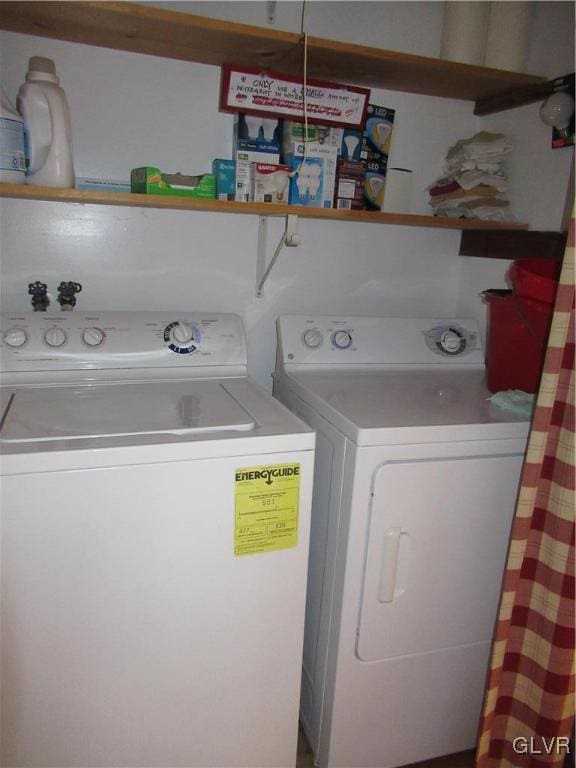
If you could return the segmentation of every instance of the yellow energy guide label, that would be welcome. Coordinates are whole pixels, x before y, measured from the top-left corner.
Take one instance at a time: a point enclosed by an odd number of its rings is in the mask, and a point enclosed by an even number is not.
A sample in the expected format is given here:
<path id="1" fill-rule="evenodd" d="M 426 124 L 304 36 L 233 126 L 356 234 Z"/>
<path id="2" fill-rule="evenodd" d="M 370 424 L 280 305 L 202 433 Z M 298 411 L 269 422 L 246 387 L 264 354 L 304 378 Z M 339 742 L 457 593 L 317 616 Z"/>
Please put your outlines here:
<path id="1" fill-rule="evenodd" d="M 234 551 L 235 555 L 244 555 L 296 547 L 298 537 L 298 510 L 300 483 L 300 464 L 278 464 L 241 468 L 235 471 L 235 514 Z"/>

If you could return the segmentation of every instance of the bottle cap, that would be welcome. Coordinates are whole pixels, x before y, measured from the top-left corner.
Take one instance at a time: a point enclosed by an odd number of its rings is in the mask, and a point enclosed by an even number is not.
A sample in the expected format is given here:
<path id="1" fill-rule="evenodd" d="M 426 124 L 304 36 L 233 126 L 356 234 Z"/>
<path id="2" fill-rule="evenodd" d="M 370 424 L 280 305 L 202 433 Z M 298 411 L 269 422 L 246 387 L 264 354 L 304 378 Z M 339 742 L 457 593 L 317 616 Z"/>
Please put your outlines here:
<path id="1" fill-rule="evenodd" d="M 48 58 L 36 56 L 29 58 L 29 63 L 28 67 L 29 71 L 40 72 L 47 73 L 52 75 L 56 75 L 56 70 L 54 61 Z"/>
<path id="2" fill-rule="evenodd" d="M 26 81 L 46 81 L 59 84 L 59 79 L 56 74 L 56 68 L 53 60 L 43 57 L 34 56 L 29 59 L 28 71 L 26 74 Z"/>

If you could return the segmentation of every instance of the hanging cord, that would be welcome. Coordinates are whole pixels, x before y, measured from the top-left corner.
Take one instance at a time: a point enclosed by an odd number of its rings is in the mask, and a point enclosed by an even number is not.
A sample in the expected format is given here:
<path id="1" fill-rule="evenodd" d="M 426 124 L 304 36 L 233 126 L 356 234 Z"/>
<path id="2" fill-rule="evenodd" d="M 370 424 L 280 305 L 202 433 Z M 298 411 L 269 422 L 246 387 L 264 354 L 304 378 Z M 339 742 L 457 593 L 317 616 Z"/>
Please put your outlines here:
<path id="1" fill-rule="evenodd" d="M 304 157 L 306 157 L 306 149 L 308 141 L 308 114 L 307 91 L 308 59 L 308 34 L 306 30 L 307 0 L 303 0 L 302 6 L 301 23 L 301 35 L 303 35 L 304 40 L 303 63 L 303 99 L 304 121 Z"/>
<path id="2" fill-rule="evenodd" d="M 301 28 L 300 33 L 303 38 L 303 122 L 304 126 L 303 141 L 304 150 L 302 159 L 297 168 L 289 176 L 295 176 L 301 171 L 307 159 L 308 129 L 308 107 L 307 96 L 308 46 L 308 34 L 305 29 L 306 25 L 307 8 L 307 0 L 303 0 L 302 4 L 301 21 Z"/>

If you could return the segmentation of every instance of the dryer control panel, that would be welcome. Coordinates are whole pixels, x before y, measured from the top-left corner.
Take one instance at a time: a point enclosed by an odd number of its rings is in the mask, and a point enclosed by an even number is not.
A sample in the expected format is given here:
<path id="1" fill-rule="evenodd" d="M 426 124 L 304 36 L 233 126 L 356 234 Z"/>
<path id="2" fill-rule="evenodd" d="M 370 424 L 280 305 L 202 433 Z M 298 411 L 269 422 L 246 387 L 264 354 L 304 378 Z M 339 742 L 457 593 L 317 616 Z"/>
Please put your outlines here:
<path id="1" fill-rule="evenodd" d="M 277 352 L 284 365 L 348 366 L 370 365 L 393 366 L 433 366 L 462 365 L 479 367 L 485 364 L 476 322 L 470 319 L 420 318 L 343 317 L 337 316 L 281 316 L 277 324 L 279 346 Z"/>
<path id="2" fill-rule="evenodd" d="M 246 370 L 246 344 L 242 321 L 237 315 L 214 313 L 117 312 L 71 312 L 38 312 L 6 313 L 0 314 L 0 368 L 3 384 L 12 374 L 40 371 L 59 379 L 65 371 L 78 370 L 94 371 L 114 369 L 118 371 L 138 369 L 138 378 L 146 377 L 145 371 L 149 369 L 151 378 L 178 375 L 178 370 L 186 368 L 186 375 L 194 375 L 193 370 L 207 367 Z"/>

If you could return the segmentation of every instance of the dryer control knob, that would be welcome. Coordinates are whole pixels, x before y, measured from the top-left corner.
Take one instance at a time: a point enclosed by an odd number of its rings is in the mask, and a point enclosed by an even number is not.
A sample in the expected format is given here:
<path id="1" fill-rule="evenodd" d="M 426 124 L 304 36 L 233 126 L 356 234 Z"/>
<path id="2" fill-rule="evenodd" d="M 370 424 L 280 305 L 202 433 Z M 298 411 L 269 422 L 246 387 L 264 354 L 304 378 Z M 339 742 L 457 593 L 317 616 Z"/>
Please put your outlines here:
<path id="1" fill-rule="evenodd" d="M 58 327 L 54 327 L 48 329 L 44 334 L 44 340 L 47 345 L 54 348 L 61 347 L 66 343 L 67 339 L 67 335 L 64 329 Z"/>
<path id="2" fill-rule="evenodd" d="M 19 348 L 25 345 L 28 339 L 27 332 L 21 328 L 14 327 L 7 330 L 4 335 L 4 343 L 11 348 Z"/>
<path id="3" fill-rule="evenodd" d="M 303 334 L 302 339 L 305 346 L 310 349 L 315 349 L 321 346 L 323 339 L 322 333 L 316 329 L 307 329 Z"/>
<path id="4" fill-rule="evenodd" d="M 352 337 L 350 332 L 346 330 L 339 330 L 334 333 L 332 337 L 332 342 L 335 347 L 343 350 L 347 349 L 351 346 L 352 342 Z"/>
<path id="5" fill-rule="evenodd" d="M 455 354 L 460 351 L 463 344 L 463 336 L 452 329 L 448 329 L 443 335 L 441 341 L 443 347 L 446 352 L 450 354 Z"/>
<path id="6" fill-rule="evenodd" d="M 91 327 L 83 330 L 81 336 L 82 341 L 89 347 L 97 347 L 101 345 L 104 341 L 105 337 L 105 332 L 101 329 L 97 327 Z"/>

